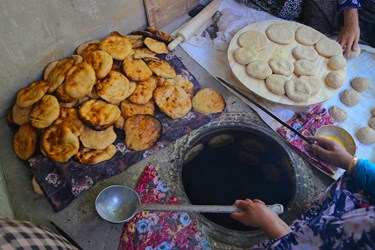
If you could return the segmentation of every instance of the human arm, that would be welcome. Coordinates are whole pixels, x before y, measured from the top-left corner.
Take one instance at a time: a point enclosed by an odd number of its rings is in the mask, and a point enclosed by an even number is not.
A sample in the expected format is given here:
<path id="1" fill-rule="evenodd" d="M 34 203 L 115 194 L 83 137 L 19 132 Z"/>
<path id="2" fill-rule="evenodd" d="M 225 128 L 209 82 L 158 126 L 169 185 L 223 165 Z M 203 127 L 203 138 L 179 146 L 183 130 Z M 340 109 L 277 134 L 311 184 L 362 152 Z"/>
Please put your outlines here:
<path id="1" fill-rule="evenodd" d="M 337 38 L 337 40 L 340 44 L 342 47 L 344 52 L 344 56 L 347 58 L 350 56 L 351 52 L 357 50 L 358 46 L 358 43 L 360 35 L 360 30 L 358 18 L 358 10 L 355 8 L 349 8 L 351 9 L 347 9 L 343 10 L 344 22 L 343 26 Z"/>
<path id="2" fill-rule="evenodd" d="M 267 207 L 261 200 L 255 199 L 253 200 L 248 199 L 244 200 L 236 200 L 234 205 L 244 211 L 237 212 L 231 213 L 232 218 L 248 226 L 262 229 L 270 240 L 274 239 L 279 238 L 291 232 L 290 228 L 285 222 L 280 219 L 278 215 Z"/>

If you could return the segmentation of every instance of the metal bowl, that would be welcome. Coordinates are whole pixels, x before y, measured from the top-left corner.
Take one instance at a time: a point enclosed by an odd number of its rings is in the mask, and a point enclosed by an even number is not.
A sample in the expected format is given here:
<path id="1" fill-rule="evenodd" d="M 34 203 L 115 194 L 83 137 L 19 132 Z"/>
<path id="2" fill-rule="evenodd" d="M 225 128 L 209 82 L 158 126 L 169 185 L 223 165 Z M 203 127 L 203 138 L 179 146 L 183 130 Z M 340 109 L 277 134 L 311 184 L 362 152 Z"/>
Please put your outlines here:
<path id="1" fill-rule="evenodd" d="M 347 151 L 349 153 L 354 156 L 356 152 L 356 145 L 355 141 L 351 135 L 344 129 L 340 127 L 332 125 L 326 125 L 321 127 L 316 131 L 315 135 L 317 136 L 321 136 L 325 137 L 329 139 L 332 139 L 340 143 Z"/>
<path id="2" fill-rule="evenodd" d="M 110 222 L 115 223 L 121 223 L 126 222 L 132 218 L 135 214 L 140 203 L 139 195 L 132 189 L 128 187 L 121 185 L 112 185 L 102 190 L 98 195 L 96 199 L 95 204 L 96 210 L 100 217 Z"/>

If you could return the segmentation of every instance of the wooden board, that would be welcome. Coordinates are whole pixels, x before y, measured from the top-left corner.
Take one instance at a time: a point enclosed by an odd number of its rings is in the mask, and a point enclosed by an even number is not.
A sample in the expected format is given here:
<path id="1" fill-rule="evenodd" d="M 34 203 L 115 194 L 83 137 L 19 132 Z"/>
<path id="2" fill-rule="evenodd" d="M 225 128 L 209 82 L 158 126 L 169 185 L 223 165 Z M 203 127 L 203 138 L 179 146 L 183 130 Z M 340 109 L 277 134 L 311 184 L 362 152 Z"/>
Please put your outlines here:
<path id="1" fill-rule="evenodd" d="M 146 13 L 148 21 L 148 25 L 159 29 L 163 27 L 182 15 L 187 14 L 191 10 L 198 5 L 199 0 L 144 0 L 145 10 L 146 8 Z"/>
<path id="2" fill-rule="evenodd" d="M 265 80 L 260 80 L 250 77 L 246 72 L 245 66 L 237 63 L 233 57 L 233 53 L 239 46 L 237 42 L 238 37 L 243 33 L 251 30 L 261 32 L 265 35 L 265 31 L 270 24 L 284 22 L 296 29 L 303 24 L 286 21 L 265 21 L 263 22 L 254 23 L 245 27 L 238 32 L 236 34 L 232 39 L 228 48 L 227 54 L 230 66 L 232 71 L 239 81 L 250 90 L 257 95 L 269 101 L 276 103 L 293 106 L 307 106 L 325 101 L 326 100 L 337 94 L 340 89 L 335 89 L 328 87 L 325 83 L 325 77 L 332 70 L 328 68 L 327 63 L 329 58 L 326 58 L 319 55 L 315 62 L 314 62 L 318 70 L 318 74 L 316 76 L 322 83 L 319 92 L 305 101 L 301 102 L 295 102 L 289 99 L 286 95 L 280 96 L 274 94 L 268 90 L 265 84 Z M 267 61 L 272 58 L 282 57 L 293 63 L 297 60 L 292 56 L 292 50 L 298 45 L 302 45 L 295 41 L 288 45 L 280 45 L 268 40 L 267 46 L 264 50 L 260 51 L 258 59 L 261 60 Z M 345 80 L 346 71 L 346 67 L 338 72 Z M 292 74 L 291 79 L 298 78 L 298 75 Z M 323 38 L 325 36 L 321 34 Z"/>

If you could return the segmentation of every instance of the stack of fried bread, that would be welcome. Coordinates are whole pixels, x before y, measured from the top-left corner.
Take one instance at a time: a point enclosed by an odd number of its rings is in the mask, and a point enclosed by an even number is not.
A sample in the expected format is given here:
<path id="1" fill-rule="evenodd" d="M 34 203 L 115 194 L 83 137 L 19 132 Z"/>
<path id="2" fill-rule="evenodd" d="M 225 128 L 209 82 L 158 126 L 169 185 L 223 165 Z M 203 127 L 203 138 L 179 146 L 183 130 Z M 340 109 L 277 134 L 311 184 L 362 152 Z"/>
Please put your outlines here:
<path id="1" fill-rule="evenodd" d="M 117 137 L 115 130 L 125 131 L 125 146 L 130 150 L 141 151 L 149 148 L 156 144 L 162 132 L 162 124 L 154 115 L 159 110 L 171 119 L 183 118 L 193 108 L 199 113 L 208 114 L 224 111 L 225 102 L 222 96 L 214 90 L 204 91 L 194 97 L 194 83 L 178 74 L 168 61 L 159 58 L 157 54 L 165 54 L 169 52 L 165 44 L 171 41 L 170 36 L 151 27 L 146 31 L 138 31 L 131 35 L 122 35 L 117 32 L 113 32 L 102 40 L 97 40 L 84 43 L 76 49 L 76 54 L 48 64 L 44 71 L 44 79 L 32 83 L 18 92 L 17 99 L 9 115 L 9 120 L 19 128 L 14 137 L 14 147 L 16 154 L 25 161 L 35 154 L 37 144 L 39 140 L 41 152 L 55 162 L 66 163 L 72 158 L 83 165 L 95 164 L 111 159 L 116 153 L 115 141 Z"/>

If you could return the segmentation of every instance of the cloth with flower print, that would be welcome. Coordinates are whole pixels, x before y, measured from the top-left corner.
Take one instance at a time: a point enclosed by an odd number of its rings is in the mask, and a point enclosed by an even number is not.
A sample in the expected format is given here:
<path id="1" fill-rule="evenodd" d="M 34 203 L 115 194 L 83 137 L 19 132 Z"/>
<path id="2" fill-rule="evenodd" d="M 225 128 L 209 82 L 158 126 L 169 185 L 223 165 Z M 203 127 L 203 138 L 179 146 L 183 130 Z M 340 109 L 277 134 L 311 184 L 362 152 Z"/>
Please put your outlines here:
<path id="1" fill-rule="evenodd" d="M 120 239 L 119 248 L 121 250 L 143 249 L 148 250 L 189 249 L 199 250 L 202 249 L 211 249 L 209 242 L 204 237 L 198 229 L 196 224 L 190 218 L 188 213 L 182 212 L 162 212 L 144 211 L 138 213 L 128 222 L 124 226 L 123 232 Z M 171 192 L 166 184 L 162 180 L 153 166 L 150 163 L 145 169 L 142 174 L 135 189 L 140 196 L 141 203 L 152 203 L 177 204 L 181 203 Z"/>

